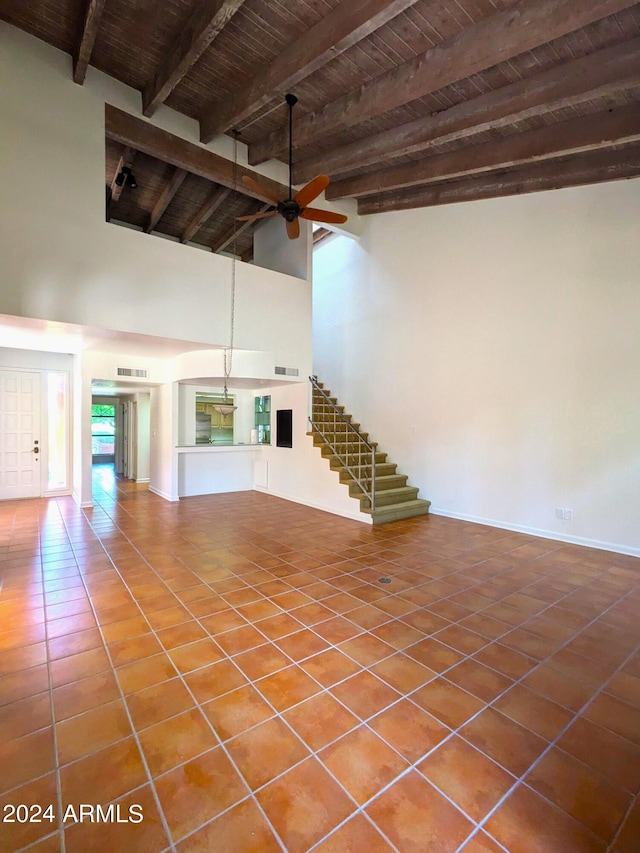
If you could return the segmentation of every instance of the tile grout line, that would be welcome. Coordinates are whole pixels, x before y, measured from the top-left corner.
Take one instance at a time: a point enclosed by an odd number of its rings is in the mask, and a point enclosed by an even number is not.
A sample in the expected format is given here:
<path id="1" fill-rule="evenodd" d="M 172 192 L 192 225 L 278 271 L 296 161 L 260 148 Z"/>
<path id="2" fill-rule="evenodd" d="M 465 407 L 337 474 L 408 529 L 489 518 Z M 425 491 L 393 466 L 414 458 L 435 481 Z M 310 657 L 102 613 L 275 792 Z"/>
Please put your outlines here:
<path id="1" fill-rule="evenodd" d="M 187 610 L 190 610 L 188 601 L 187 603 L 182 602 L 182 601 L 176 593 L 177 592 L 170 587 L 169 588 L 167 580 L 161 575 L 151 566 L 150 567 L 155 573 L 160 580 L 174 595 L 182 606 L 186 607 Z M 200 583 L 203 583 L 208 586 L 211 591 L 216 595 L 220 595 L 221 598 L 226 602 L 229 607 L 233 607 L 233 609 L 237 612 L 236 608 L 229 604 L 224 597 L 224 593 L 222 594 L 218 593 L 214 590 L 211 590 L 211 586 L 209 583 L 208 585 L 206 581 L 203 582 L 201 577 L 198 576 L 197 573 L 185 566 L 186 570 L 189 571 L 198 578 Z M 300 587 L 293 587 L 292 589 L 296 591 L 300 591 L 304 589 L 304 587 L 316 582 L 317 578 L 316 580 L 312 581 L 308 584 L 306 584 Z M 293 661 L 294 665 L 300 666 L 300 664 L 306 660 L 316 655 L 312 655 L 305 659 L 301 659 L 300 661 L 295 660 Z M 401 654 L 406 650 L 402 649 L 396 649 L 394 648 L 392 652 L 391 651 L 390 656 L 396 653 L 399 653 Z M 272 640 L 271 638 L 267 638 L 267 642 L 276 647 L 279 648 L 276 641 Z M 307 629 L 313 631 L 314 626 L 306 625 L 303 623 L 301 626 L 302 629 Z M 368 604 L 370 603 L 365 600 L 360 600 L 358 599 L 359 602 L 358 607 L 363 606 Z M 370 634 L 372 632 L 365 630 L 367 629 L 362 630 L 362 626 L 357 626 L 361 629 L 360 632 L 359 636 L 364 633 L 366 636 L 366 634 Z M 511 624 L 505 632 L 505 634 L 509 633 L 516 628 L 512 625 Z M 387 621 L 391 621 L 398 618 L 391 615 L 387 614 L 389 617 Z M 357 662 L 360 667 L 362 667 L 363 671 L 368 671 L 368 667 L 364 667 L 360 662 Z M 506 593 L 506 595 L 503 595 L 502 598 L 509 597 L 507 596 L 513 594 L 514 590 L 510 590 L 512 591 Z M 491 643 L 497 641 L 495 640 L 491 640 L 486 642 L 484 646 L 492 644 Z M 568 595 L 575 591 L 575 590 L 580 587 L 573 587 L 575 588 L 566 593 Z M 458 594 L 462 591 L 460 590 L 455 591 L 455 592 L 450 594 L 450 595 L 454 595 Z M 343 592 L 344 592 L 341 588 L 336 588 L 336 589 L 338 593 Z M 261 567 L 257 567 L 262 571 L 268 571 L 268 569 L 265 569 Z M 253 586 L 254 589 L 256 589 L 255 585 L 250 585 L 246 584 L 246 582 L 242 582 L 247 586 Z M 557 603 L 557 601 L 550 604 L 548 603 L 547 602 L 548 606 L 553 606 L 553 604 Z M 324 688 L 321 684 L 320 687 L 324 690 L 328 691 L 328 688 Z M 535 618 L 535 616 L 540 614 L 531 614 L 533 615 L 529 618 Z M 345 619 L 344 614 L 339 613 L 337 615 L 339 616 L 343 616 Z M 331 647 L 335 648 L 335 644 L 330 644 L 330 648 Z M 466 654 L 465 658 L 470 658 L 471 656 Z M 319 602 L 323 600 L 321 599 L 317 599 L 315 600 Z M 255 624 L 247 621 L 247 624 L 254 624 L 255 628 Z M 530 583 L 535 583 L 539 581 L 535 580 Z M 455 625 L 457 623 L 453 622 L 452 621 L 451 625 Z M 100 537 L 98 532 L 96 531 L 99 540 Z M 508 571 L 506 568 L 504 573 L 508 573 L 509 569 Z M 147 563 L 148 565 L 148 562 L 144 556 L 143 557 Z M 373 663 L 368 666 L 372 666 L 376 664 Z M 518 589 L 523 590 L 523 586 Z M 421 609 L 417 607 L 413 610 Z M 372 674 L 376 677 L 377 677 L 376 673 Z M 361 723 L 361 725 L 366 725 L 366 723 Z M 520 623 L 522 624 L 521 625 L 517 627 L 521 627 L 524 623 Z M 242 577 L 237 575 L 239 579 Z M 276 579 L 282 580 L 282 578 L 278 578 Z M 487 607 L 493 606 L 491 605 L 487 605 Z M 576 632 L 575 631 L 574 634 L 574 638 L 576 634 Z M 236 664 L 236 668 L 238 668 L 237 662 Z M 250 681 L 249 683 L 256 683 L 251 681 Z M 492 701 L 496 701 L 497 697 Z M 155 636 L 155 631 L 152 630 Z M 165 653 L 168 654 L 166 650 L 165 648 Z M 180 674 L 179 672 L 180 677 L 182 676 L 181 672 Z M 199 621 L 195 619 L 194 617 L 194 621 Z M 323 652 L 320 652 L 316 654 L 320 654 Z M 250 572 L 246 572 L 247 575 Z M 375 606 L 375 603 L 373 603 L 373 606 Z M 332 616 L 328 618 L 333 618 L 333 616 Z M 444 628 L 440 630 L 445 630 L 445 628 Z M 229 657 L 228 655 L 228 659 L 232 659 Z M 449 670 L 446 670 L 442 672 L 445 672 Z M 317 754 L 317 750 L 316 752 L 313 754 Z M 584 629 L 584 625 L 583 627 L 582 631 Z M 505 635 L 500 635 L 501 637 Z M 521 654 L 523 653 L 519 652 L 517 652 Z M 104 548 L 104 544 L 102 547 Z M 298 568 L 296 567 L 294 566 L 294 568 Z M 498 599 L 498 601 L 500 600 L 502 599 Z M 496 603 L 495 601 L 492 603 Z M 237 606 L 241 606 L 243 605 L 239 605 Z M 315 624 L 319 624 L 321 623 L 317 623 Z M 285 635 L 283 636 L 287 636 L 289 635 Z M 277 639 L 281 639 L 283 638 L 279 638 Z M 243 676 L 244 678 L 244 674 L 243 672 Z M 267 677 L 269 676 L 265 676 L 263 677 Z M 353 609 L 357 609 L 357 606 L 356 608 Z M 237 654 L 241 654 L 241 651 L 240 653 Z M 138 553 L 140 553 L 139 550 Z M 209 633 L 208 630 L 207 633 Z M 210 633 L 209 636 L 211 636 Z M 483 639 L 485 639 L 484 636 Z M 458 651 L 457 648 L 456 651 Z M 288 654 L 287 657 L 289 657 Z M 467 569 L 469 568 L 468 566 Z M 480 583 L 482 582 L 481 580 Z M 226 593 L 229 594 L 231 593 Z M 330 596 L 325 596 L 328 597 Z M 299 605 L 302 606 L 304 605 Z M 351 611 L 346 611 L 349 612 Z M 204 618 L 206 617 L 201 617 Z M 448 627 L 450 626 L 445 626 Z M 371 635 L 374 636 L 376 635 Z M 425 635 L 428 636 L 430 635 Z M 215 644 L 215 639 L 214 642 Z M 442 673 L 438 674 L 439 675 Z M 415 688 L 418 689 L 420 688 Z M 304 701 L 306 700 L 301 700 Z M 296 706 L 291 706 L 294 707 Z M 326 747 L 321 747 L 324 748 Z M 332 832 L 334 831 L 333 829 Z"/>
<path id="2" fill-rule="evenodd" d="M 158 797 L 153 778 L 150 772 L 146 757 L 140 743 L 137 731 L 134 726 L 128 706 L 125 700 L 125 695 L 120 684 L 116 677 L 116 681 L 120 695 L 120 700 L 122 703 L 145 770 L 153 797 L 161 819 L 161 821 L 169 842 L 169 849 L 175 853 L 175 846 L 172 841 L 172 837 L 162 808 Z M 86 586 L 85 578 L 85 574 L 81 572 L 81 577 L 90 603 L 92 612 L 96 621 L 97 627 L 102 639 L 104 648 L 112 670 L 115 674 L 115 668 L 107 645 L 104 641 L 104 637 L 102 633 L 102 627 L 96 617 L 96 613 L 92 603 L 90 594 Z M 61 512 L 60 514 L 66 529 L 68 530 L 64 516 Z M 72 547 L 74 542 L 70 539 Z"/>
<path id="3" fill-rule="evenodd" d="M 392 784 L 393 784 L 401 778 L 412 769 L 415 765 L 414 763 L 414 765 L 410 765 L 404 773 L 397 777 L 390 783 L 389 782 L 389 786 L 385 786 L 388 787 Z M 558 600 L 555 601 L 556 602 L 550 603 L 552 604 L 547 603 L 547 607 L 543 608 L 542 611 L 538 611 L 538 613 L 534 614 L 531 615 L 530 619 L 532 619 L 536 617 L 534 616 L 541 614 L 539 613 L 543 612 L 550 607 L 555 606 L 553 605 L 557 604 Z M 447 797 L 445 798 L 454 805 L 458 810 L 462 811 L 456 804 Z M 559 600 L 563 600 L 566 596 L 571 594 L 574 590 L 570 590 L 572 591 L 569 591 L 560 599 Z M 379 797 L 381 793 L 383 793 L 386 788 L 383 788 L 373 799 L 377 798 L 378 795 Z M 508 631 L 504 632 L 506 633 L 504 634 L 509 633 L 515 628 L 512 626 L 510 626 Z M 477 828 L 479 825 L 476 821 L 472 821 L 476 826 Z M 390 656 L 395 653 L 401 650 L 395 650 L 394 648 L 394 652 L 392 652 Z M 523 676 L 517 681 L 513 683 L 519 683 L 520 680 L 526 676 Z M 371 730 L 369 726 L 365 723 L 362 723 L 370 730 Z M 495 696 L 494 702 L 497 701 L 498 698 L 500 698 L 500 696 L 496 697 Z M 309 628 L 312 630 L 313 630 L 313 626 L 306 626 Z M 403 697 L 402 696 L 396 701 L 401 701 Z M 314 754 L 317 758 L 317 751 L 314 751 Z M 419 759 L 419 761 L 424 760 L 424 755 L 423 757 Z M 386 707 L 383 711 L 379 712 L 383 714 L 385 709 L 386 711 L 387 710 Z M 469 721 L 468 719 L 463 725 L 466 725 Z M 361 667 L 363 665 L 359 663 L 361 662 L 356 661 Z M 559 650 L 557 649 L 552 653 L 554 654 Z M 368 671 L 368 669 L 367 667 L 363 667 L 364 669 Z M 299 662 L 294 661 L 294 665 L 295 665 Z M 293 769 L 291 766 L 286 772 L 289 770 Z M 270 780 L 269 784 L 273 781 L 275 781 L 275 778 L 274 780 Z M 335 644 L 332 644 L 333 648 L 335 648 Z M 446 738 L 448 739 L 452 736 L 450 735 Z M 187 609 L 190 609 L 187 603 Z M 569 640 L 565 641 L 567 642 L 567 643 L 571 641 Z M 324 769 L 328 771 L 328 768 L 324 767 L 326 768 Z M 510 687 L 514 685 L 511 685 L 507 690 L 511 688 Z M 404 756 L 401 756 L 405 761 Z M 438 791 L 437 786 L 434 786 Z M 528 584 L 524 586 L 526 587 L 530 584 Z M 468 654 L 467 658 L 472 656 L 470 656 Z M 235 610 L 235 607 L 232 606 L 234 610 Z M 536 581 L 532 581 L 533 584 Z M 542 660 L 546 660 L 548 658 L 546 658 Z M 294 767 L 298 765 L 293 765 L 293 767 Z M 394 749 L 394 751 L 395 751 L 397 752 L 398 751 Z M 363 809 L 364 807 L 364 806 L 360 808 Z M 551 657 L 551 655 L 550 655 L 547 657 Z M 542 663 L 542 661 L 541 661 L 538 663 Z M 506 692 L 506 690 L 502 692 Z M 283 720 L 283 722 L 287 722 L 285 721 Z M 294 734 L 298 734 L 296 733 L 294 732 Z M 345 736 L 347 735 L 343 735 L 343 737 Z M 573 639 L 574 637 L 570 638 Z M 448 671 L 448 668 L 447 670 L 444 671 Z M 294 706 L 291 707 L 295 707 L 295 704 Z M 473 719 L 474 717 L 470 718 Z M 305 588 L 303 587 L 302 587 L 300 588 Z M 613 606 L 613 605 L 614 604 L 610 605 Z M 593 620 L 591 621 L 596 621 L 594 620 Z M 371 633 L 369 632 L 368 632 L 366 633 Z M 242 654 L 240 653 L 239 653 L 237 654 Z M 267 676 L 266 676 L 264 677 L 269 677 Z M 323 686 L 321 685 L 320 685 L 321 687 Z M 415 689 L 420 689 L 418 688 L 417 688 Z M 338 698 L 336 697 L 335 697 L 333 698 Z M 395 703 L 394 703 L 392 704 L 397 704 Z M 291 710 L 289 709 L 288 709 L 286 710 Z M 280 716 L 279 713 L 278 716 Z M 338 741 L 340 739 L 339 737 Z M 390 743 L 389 746 L 391 746 Z M 399 753 L 398 753 L 399 755 L 401 754 Z M 331 774 L 332 776 L 334 775 L 332 774 Z M 337 780 L 335 781 L 340 781 L 338 780 Z M 432 783 L 431 783 L 429 784 L 434 784 Z M 442 792 L 441 792 L 439 793 L 444 793 Z M 494 642 L 496 641 L 495 639 Z M 331 616 L 330 618 L 332 618 Z M 529 621 L 528 619 L 527 621 Z M 524 624 L 526 624 L 525 622 Z M 589 624 L 591 624 L 590 622 Z M 586 625 L 585 627 L 587 627 Z M 231 630 L 233 630 L 232 628 Z M 444 630 L 443 628 L 442 630 Z M 375 636 L 374 634 L 373 636 Z M 501 636 L 503 636 L 502 634 Z M 486 643 L 485 645 L 487 645 Z M 372 663 L 371 665 L 373 665 Z M 490 666 L 489 668 L 491 668 Z M 375 673 L 374 675 L 376 675 Z M 254 683 L 253 681 L 252 683 Z M 384 683 L 383 681 L 382 683 Z M 501 693 L 500 695 L 502 695 Z M 266 698 L 265 696 L 264 698 Z M 305 701 L 304 699 L 303 701 Z M 423 708 L 422 710 L 424 710 Z M 479 711 L 478 713 L 480 713 Z M 375 714 L 374 716 L 376 716 Z M 334 742 L 336 742 L 335 740 Z M 491 760 L 493 760 L 492 758 Z M 420 772 L 419 770 L 418 772 Z M 278 778 L 277 776 L 276 778 Z M 342 785 L 341 787 L 343 787 Z M 227 603 L 228 605 L 228 602 Z M 237 664 L 236 665 L 237 667 Z M 455 664 L 454 665 L 455 667 Z M 332 831 L 333 833 L 333 830 Z"/>
<path id="4" fill-rule="evenodd" d="M 523 784 L 564 813 L 576 823 L 600 841 L 604 841 L 598 835 L 567 812 L 563 808 L 535 789 L 528 785 L 525 778 L 557 744 L 561 738 L 583 713 L 605 690 L 606 685 L 622 671 L 629 661 L 633 659 L 640 649 L 640 643 L 638 643 L 617 668 L 597 691 L 590 696 L 575 714 L 573 718 L 564 726 L 556 736 L 540 754 L 516 780 L 514 784 L 478 824 L 481 829 L 497 810 L 519 785 Z M 575 759 L 582 764 L 587 765 L 579 759 Z M 595 770 L 599 775 L 603 775 L 596 768 Z M 629 591 L 628 595 L 632 595 L 634 591 Z M 467 741 L 472 746 L 477 749 L 473 744 Z"/>
<path id="5" fill-rule="evenodd" d="M 203 712 L 201 705 L 196 699 L 188 684 L 186 682 L 183 675 L 171 661 L 172 664 L 177 671 L 177 676 L 181 681 L 183 685 L 188 692 L 194 702 L 195 707 L 199 712 L 201 717 L 205 723 L 212 732 L 218 743 L 211 749 L 215 749 L 221 747 L 227 759 L 238 775 L 239 778 L 243 783 L 249 792 L 247 797 L 237 802 L 242 802 L 246 799 L 251 799 L 273 833 L 275 838 L 281 846 L 284 852 L 286 853 L 286 849 L 278 834 L 263 810 L 256 798 L 254 793 L 237 766 L 235 762 L 223 743 L 208 717 Z M 177 841 L 173 841 L 173 835 L 170 830 L 164 814 L 164 810 L 157 795 L 151 774 L 146 762 L 143 751 L 138 739 L 137 729 L 133 726 L 133 722 L 131 718 L 126 700 L 126 694 L 122 693 L 122 698 L 128 714 L 132 728 L 142 756 L 153 788 L 157 806 L 162 818 L 166 830 L 171 843 L 171 849 L 175 851 L 175 844 L 179 842 L 181 843 L 184 838 L 180 837 Z M 150 623 L 149 623 L 145 613 L 141 611 L 143 617 L 147 622 L 151 630 L 150 633 L 160 642 L 157 636 L 157 632 Z M 128 591 L 129 587 L 128 585 L 122 576 L 115 563 L 112 562 L 114 569 L 121 578 Z M 182 764 L 187 764 L 190 760 L 195 760 L 205 753 L 200 753 Z M 193 832 L 197 831 L 211 821 L 206 821 L 195 829 Z M 112 663 L 112 668 L 115 674 L 116 670 Z M 175 768 L 171 768 L 167 773 L 172 772 Z M 148 564 L 154 573 L 155 569 Z M 216 815 L 212 820 L 214 820 L 220 815 Z M 198 620 L 193 617 L 195 621 L 199 624 Z M 233 806 L 238 805 L 238 803 L 234 803 Z M 163 774 L 159 774 L 158 779 Z M 138 602 L 134 597 L 134 601 Z"/>
<path id="6" fill-rule="evenodd" d="M 607 847 L 606 853 L 615 853 L 615 847 L 618 840 L 627 820 L 633 811 L 637 803 L 640 802 L 640 792 L 637 792 L 632 798 L 630 803 L 618 826 L 617 826 L 616 831 Z"/>
<path id="7" fill-rule="evenodd" d="M 282 715 L 272 704 L 261 692 L 260 694 L 266 703 L 271 707 L 272 707 L 275 713 L 275 717 L 279 719 L 304 747 L 306 749 L 310 751 L 310 755 L 307 755 L 299 761 L 288 767 L 284 771 L 268 781 L 254 791 L 245 779 L 243 774 L 242 774 L 229 754 L 227 749 L 225 748 L 225 744 L 220 737 L 211 723 L 207 716 L 204 713 L 203 716 L 211 728 L 213 732 L 220 742 L 220 744 L 224 749 L 225 753 L 227 757 L 231 761 L 232 765 L 241 778 L 245 783 L 249 789 L 251 793 L 252 798 L 256 804 L 259 810 L 263 815 L 267 821 L 268 825 L 272 828 L 277 839 L 280 840 L 278 834 L 272 826 L 271 821 L 267 817 L 258 801 L 256 797 L 256 791 L 263 789 L 272 784 L 292 770 L 299 766 L 310 758 L 314 758 L 321 763 L 322 767 L 346 795 L 348 798 L 354 802 L 356 807 L 355 811 L 351 812 L 345 820 L 349 820 L 356 814 L 360 811 L 362 811 L 362 807 L 359 805 L 355 799 L 350 793 L 334 775 L 326 765 L 319 758 L 316 750 L 312 750 L 301 737 L 292 727 L 288 722 Z M 221 816 L 217 815 L 212 819 L 207 821 L 192 831 L 187 835 L 179 839 L 180 843 L 187 837 L 188 837 L 201 829 L 206 825 Z M 232 657 L 228 656 L 227 655 L 227 659 L 231 661 L 242 675 L 245 677 L 244 674 L 236 662 L 234 661 Z M 363 726 L 368 727 L 364 721 L 360 720 L 359 725 L 354 727 L 349 731 L 352 731 L 356 728 Z M 320 688 L 320 694 L 325 688 L 317 680 L 310 676 L 318 685 Z M 286 709 L 287 711 L 298 705 L 303 703 L 307 699 L 304 699 L 300 702 L 295 704 L 289 708 Z M 333 696 L 333 698 L 339 702 L 342 706 L 346 708 L 350 711 L 350 709 L 341 702 L 337 697 Z M 249 683 L 253 686 L 256 682 L 253 680 L 249 680 Z M 202 711 L 200 704 L 196 702 L 196 706 Z M 196 622 L 200 624 L 197 617 L 193 617 Z M 195 697 L 189 689 L 190 695 L 192 695 L 195 702 Z M 282 843 L 283 849 L 286 853 L 286 847 Z M 298 665 L 296 661 L 292 661 L 294 665 Z M 184 679 L 182 679 L 185 684 L 188 690 L 188 685 L 184 681 Z M 149 567 L 155 572 L 156 570 L 151 566 Z M 239 733 L 238 737 L 246 733 L 244 732 L 240 734 Z M 262 677 L 265 678 L 270 677 L 267 675 Z M 323 836 L 323 838 L 319 840 L 321 841 L 327 836 Z M 182 678 L 182 677 L 182 673 L 178 675 Z M 396 850 L 396 848 L 392 845 L 393 849 Z M 155 632 L 152 628 L 152 631 L 155 635 Z M 189 609 L 188 605 L 184 605 Z M 399 701 L 403 697 L 399 697 Z M 255 726 L 251 728 L 258 728 Z M 411 766 L 407 769 L 410 770 Z M 237 653 L 242 654 L 243 652 Z M 309 698 L 314 698 L 312 697 L 306 697 Z M 287 654 L 283 652 L 283 654 Z"/>
<path id="8" fill-rule="evenodd" d="M 60 853 L 66 853 L 66 840 L 64 834 L 62 789 L 60 768 L 58 754 L 58 746 L 55 707 L 53 697 L 53 678 L 51 670 L 51 664 L 48 626 L 47 617 L 47 605 L 45 589 L 44 571 L 41 564 L 40 574 L 42 586 L 44 625 L 47 671 L 49 690 L 49 697 L 51 720 L 53 750 L 58 816 L 58 833 L 60 845 Z M 41 545 L 41 538 L 40 513 L 38 519 L 38 538 Z"/>

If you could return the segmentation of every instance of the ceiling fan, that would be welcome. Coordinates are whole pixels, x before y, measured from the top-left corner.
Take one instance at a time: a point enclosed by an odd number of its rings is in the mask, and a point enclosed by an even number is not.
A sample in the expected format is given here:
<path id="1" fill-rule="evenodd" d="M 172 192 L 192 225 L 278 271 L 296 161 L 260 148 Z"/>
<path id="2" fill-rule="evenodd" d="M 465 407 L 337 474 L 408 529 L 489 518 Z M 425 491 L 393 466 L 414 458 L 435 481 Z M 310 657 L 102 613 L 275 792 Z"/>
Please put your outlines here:
<path id="1" fill-rule="evenodd" d="M 293 107 L 297 102 L 297 97 L 292 94 L 286 94 L 285 100 L 289 108 L 289 194 L 287 200 L 280 200 L 270 191 L 248 176 L 242 176 L 242 180 L 248 187 L 270 201 L 276 206 L 275 210 L 236 218 L 242 221 L 250 221 L 274 216 L 279 214 L 285 219 L 287 234 L 290 239 L 297 239 L 300 234 L 300 218 L 307 220 L 332 224 L 341 224 L 347 221 L 347 216 L 307 206 L 321 194 L 331 181 L 327 175 L 318 175 L 310 181 L 299 191 L 292 195 L 292 148 L 293 126 Z"/>

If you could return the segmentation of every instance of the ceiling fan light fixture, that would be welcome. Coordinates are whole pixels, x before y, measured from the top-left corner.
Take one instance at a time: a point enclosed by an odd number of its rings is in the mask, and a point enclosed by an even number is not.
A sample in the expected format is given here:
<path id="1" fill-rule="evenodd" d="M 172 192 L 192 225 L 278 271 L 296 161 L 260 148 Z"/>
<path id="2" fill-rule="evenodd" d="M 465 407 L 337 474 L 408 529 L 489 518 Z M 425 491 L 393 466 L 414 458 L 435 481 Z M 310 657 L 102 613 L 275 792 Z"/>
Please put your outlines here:
<path id="1" fill-rule="evenodd" d="M 289 239 L 297 239 L 300 235 L 300 219 L 333 224 L 344 224 L 348 216 L 307 206 L 318 197 L 326 188 L 330 181 L 328 175 L 318 175 L 310 181 L 300 190 L 294 194 L 292 186 L 293 176 L 293 106 L 299 101 L 295 95 L 289 93 L 284 96 L 289 112 L 289 194 L 286 200 L 279 200 L 273 193 L 262 186 L 249 175 L 242 175 L 242 182 L 263 198 L 274 204 L 276 210 L 236 218 L 243 221 L 252 221 L 277 214 L 284 218 Z"/>

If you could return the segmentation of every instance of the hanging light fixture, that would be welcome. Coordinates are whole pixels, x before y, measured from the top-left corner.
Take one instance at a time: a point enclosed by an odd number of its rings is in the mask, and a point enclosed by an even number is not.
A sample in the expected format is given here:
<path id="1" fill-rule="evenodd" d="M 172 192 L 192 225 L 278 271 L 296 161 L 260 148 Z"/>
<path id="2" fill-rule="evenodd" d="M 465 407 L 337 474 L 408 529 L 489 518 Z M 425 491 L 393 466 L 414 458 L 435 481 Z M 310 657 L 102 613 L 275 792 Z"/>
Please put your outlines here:
<path id="1" fill-rule="evenodd" d="M 236 247 L 236 234 L 234 230 L 232 249 L 231 290 L 230 333 L 229 346 L 224 349 L 223 359 L 224 379 L 223 402 L 214 405 L 214 409 L 225 417 L 237 409 L 228 394 L 228 381 L 230 377 L 232 366 L 235 323 L 235 302 L 236 280 L 236 264 L 237 260 Z M 234 191 L 237 191 L 237 147 L 239 131 L 234 129 Z"/>
<path id="2" fill-rule="evenodd" d="M 124 165 L 114 180 L 117 187 L 122 187 L 126 184 L 133 189 L 137 189 L 138 185 L 134 175 L 133 174 L 130 167 Z"/>

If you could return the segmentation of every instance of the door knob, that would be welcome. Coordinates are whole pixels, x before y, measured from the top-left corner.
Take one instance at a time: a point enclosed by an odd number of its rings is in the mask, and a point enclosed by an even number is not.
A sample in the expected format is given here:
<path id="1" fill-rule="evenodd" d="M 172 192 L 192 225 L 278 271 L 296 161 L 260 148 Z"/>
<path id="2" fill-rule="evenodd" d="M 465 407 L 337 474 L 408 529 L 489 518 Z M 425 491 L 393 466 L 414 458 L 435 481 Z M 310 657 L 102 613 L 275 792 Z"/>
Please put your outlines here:
<path id="1" fill-rule="evenodd" d="M 33 452 L 36 454 L 40 453 L 39 452 L 39 448 L 40 447 L 36 446 L 33 448 Z"/>

